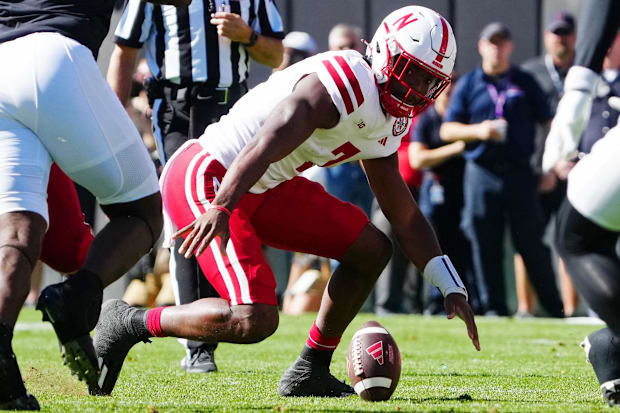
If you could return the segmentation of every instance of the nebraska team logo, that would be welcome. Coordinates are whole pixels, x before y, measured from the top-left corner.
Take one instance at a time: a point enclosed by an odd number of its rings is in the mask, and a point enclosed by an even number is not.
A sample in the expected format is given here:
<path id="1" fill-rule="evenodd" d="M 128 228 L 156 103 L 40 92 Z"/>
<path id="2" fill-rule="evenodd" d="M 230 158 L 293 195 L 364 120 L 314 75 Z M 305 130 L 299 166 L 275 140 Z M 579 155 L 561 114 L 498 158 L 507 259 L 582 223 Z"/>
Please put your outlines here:
<path id="1" fill-rule="evenodd" d="M 393 136 L 398 136 L 404 133 L 406 130 L 408 123 L 408 118 L 406 117 L 403 117 L 396 119 L 393 126 Z"/>
<path id="2" fill-rule="evenodd" d="M 383 352 L 383 345 L 382 341 L 379 341 L 366 348 L 366 352 L 374 359 L 378 362 L 379 365 L 383 365 L 384 361 Z"/>

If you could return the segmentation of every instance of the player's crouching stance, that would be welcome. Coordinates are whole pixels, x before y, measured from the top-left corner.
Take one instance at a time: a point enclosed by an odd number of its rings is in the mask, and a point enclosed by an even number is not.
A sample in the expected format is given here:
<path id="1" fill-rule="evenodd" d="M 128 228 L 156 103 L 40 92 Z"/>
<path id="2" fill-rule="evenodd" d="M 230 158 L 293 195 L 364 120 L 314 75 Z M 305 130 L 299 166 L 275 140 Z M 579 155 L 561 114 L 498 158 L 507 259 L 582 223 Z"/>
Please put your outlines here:
<path id="1" fill-rule="evenodd" d="M 188 142 L 171 158 L 161 179 L 164 207 L 179 231 L 173 235 L 186 237 L 180 251 L 188 256 L 195 254 L 206 276 L 223 298 L 202 299 L 188 305 L 144 310 L 135 309 L 118 300 L 105 303 L 93 343 L 107 373 L 101 383 L 102 394 L 110 394 L 130 347 L 153 336 L 173 336 L 212 342 L 254 343 L 265 339 L 277 329 L 278 317 L 274 276 L 261 251 L 261 244 L 338 259 L 341 263 L 328 282 L 317 317 L 301 355 L 283 375 L 278 390 L 281 396 L 348 396 L 355 391 L 329 374 L 331 356 L 348 324 L 357 313 L 392 253 L 389 239 L 373 225 L 359 208 L 330 196 L 319 185 L 296 175 L 312 165 L 330 166 L 345 162 L 363 160 L 364 169 L 382 210 L 389 219 L 403 249 L 418 268 L 443 292 L 449 319 L 458 314 L 466 323 L 470 340 L 479 348 L 477 330 L 464 286 L 447 257 L 443 256 L 433 233 L 398 172 L 396 151 L 412 117 L 429 105 L 449 82 L 457 47 L 449 23 L 434 11 L 411 5 L 387 15 L 373 39 L 365 57 L 354 51 L 327 52 L 307 59 L 277 74 L 245 95 L 220 122 L 210 125 L 200 139 Z"/>

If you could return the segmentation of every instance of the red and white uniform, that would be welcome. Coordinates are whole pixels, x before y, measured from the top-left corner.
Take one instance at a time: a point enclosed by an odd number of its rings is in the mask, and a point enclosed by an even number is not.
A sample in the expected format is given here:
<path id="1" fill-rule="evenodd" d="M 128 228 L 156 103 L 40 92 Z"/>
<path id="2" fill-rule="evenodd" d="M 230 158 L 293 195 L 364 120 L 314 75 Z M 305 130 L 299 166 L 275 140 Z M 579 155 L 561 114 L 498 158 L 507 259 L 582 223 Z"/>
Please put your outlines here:
<path id="1" fill-rule="evenodd" d="M 364 213 L 352 204 L 343 202 L 326 193 L 321 186 L 296 175 L 313 165 L 332 166 L 351 161 L 386 157 L 396 152 L 409 126 L 409 118 L 396 119 L 382 112 L 373 72 L 357 51 L 338 51 L 316 55 L 275 74 L 241 98 L 219 122 L 209 126 L 200 138 L 189 142 L 177 151 L 166 166 L 161 181 L 164 208 L 176 227 L 184 227 L 206 211 L 227 169 L 242 149 L 256 134 L 276 105 L 291 94 L 298 81 L 307 74 L 316 73 L 330 95 L 340 114 L 340 121 L 333 129 L 316 129 L 309 138 L 286 157 L 270 165 L 265 173 L 235 207 L 230 222 L 231 237 L 226 256 L 221 255 L 216 241 L 197 259 L 206 276 L 224 298 L 228 298 L 233 305 L 255 303 L 276 304 L 275 279 L 261 252 L 261 244 L 338 259 L 353 244 L 369 220 Z"/>
<path id="2" fill-rule="evenodd" d="M 323 53 L 309 58 L 273 75 L 266 81 L 249 92 L 218 122 L 209 126 L 199 140 L 202 145 L 227 169 L 241 149 L 255 136 L 267 117 L 277 104 L 291 93 L 299 80 L 305 75 L 316 72 L 329 93 L 340 114 L 340 122 L 332 129 L 318 129 L 301 145 L 283 159 L 272 164 L 250 192 L 261 193 L 295 176 L 312 165 L 333 166 L 349 161 L 384 157 L 396 152 L 408 127 L 408 118 L 396 120 L 382 111 L 373 72 L 357 51 L 349 50 Z"/>
<path id="3" fill-rule="evenodd" d="M 51 165 L 47 196 L 49 215 L 49 225 L 42 244 L 40 260 L 52 268 L 62 273 L 73 273 L 81 268 L 86 258 L 90 246 L 94 237 L 90 225 L 84 222 L 84 216 L 81 209 L 79 199 L 73 182 L 55 163 Z"/>

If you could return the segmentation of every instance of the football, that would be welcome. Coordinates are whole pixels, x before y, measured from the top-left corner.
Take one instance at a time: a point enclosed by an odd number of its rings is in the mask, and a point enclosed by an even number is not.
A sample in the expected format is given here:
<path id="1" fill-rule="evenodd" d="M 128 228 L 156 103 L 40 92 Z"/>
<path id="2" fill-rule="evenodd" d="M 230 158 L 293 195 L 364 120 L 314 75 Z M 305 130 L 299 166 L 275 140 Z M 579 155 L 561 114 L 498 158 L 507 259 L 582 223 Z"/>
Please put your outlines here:
<path id="1" fill-rule="evenodd" d="M 401 371 L 401 362 L 400 353 L 395 341 L 389 332 L 379 323 L 375 321 L 369 321 L 356 331 L 350 343 L 347 355 L 347 373 L 356 392 L 362 399 L 370 401 L 381 401 L 389 399 L 395 390 L 399 380 Z"/>

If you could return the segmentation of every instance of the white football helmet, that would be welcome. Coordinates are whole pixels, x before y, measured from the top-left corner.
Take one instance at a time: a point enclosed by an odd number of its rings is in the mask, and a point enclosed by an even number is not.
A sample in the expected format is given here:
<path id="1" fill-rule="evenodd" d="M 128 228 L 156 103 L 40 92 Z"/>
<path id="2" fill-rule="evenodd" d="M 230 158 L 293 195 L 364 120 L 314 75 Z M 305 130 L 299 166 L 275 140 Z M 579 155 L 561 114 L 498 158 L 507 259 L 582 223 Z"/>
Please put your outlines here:
<path id="1" fill-rule="evenodd" d="M 391 13 L 384 19 L 367 47 L 366 56 L 371 63 L 380 91 L 380 100 L 385 110 L 394 117 L 412 117 L 422 112 L 445 88 L 449 84 L 456 57 L 456 42 L 451 26 L 443 17 L 433 10 L 419 6 L 406 6 Z"/>

